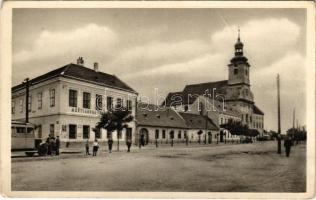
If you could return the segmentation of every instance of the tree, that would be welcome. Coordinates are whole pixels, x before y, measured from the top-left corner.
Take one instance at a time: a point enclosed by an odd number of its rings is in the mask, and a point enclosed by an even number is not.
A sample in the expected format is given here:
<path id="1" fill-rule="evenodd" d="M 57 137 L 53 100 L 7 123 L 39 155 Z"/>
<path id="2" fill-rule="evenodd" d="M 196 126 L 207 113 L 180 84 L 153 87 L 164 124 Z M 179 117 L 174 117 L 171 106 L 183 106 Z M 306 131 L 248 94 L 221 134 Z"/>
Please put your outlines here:
<path id="1" fill-rule="evenodd" d="M 241 125 L 243 124 L 239 121 L 236 121 L 228 120 L 228 123 L 220 125 L 221 128 L 225 128 L 226 129 L 233 135 L 247 135 L 248 133 L 248 126 L 246 125 Z"/>
<path id="2" fill-rule="evenodd" d="M 121 107 L 117 107 L 117 108 L 110 110 L 106 112 L 102 113 L 100 120 L 101 121 L 97 123 L 96 128 L 100 129 L 102 128 L 106 130 L 111 133 L 114 131 L 117 131 L 117 149 L 119 152 L 119 137 L 121 134 L 123 129 L 129 128 L 128 127 L 128 123 L 132 121 L 134 118 L 131 114 L 131 112 L 126 108 Z"/>

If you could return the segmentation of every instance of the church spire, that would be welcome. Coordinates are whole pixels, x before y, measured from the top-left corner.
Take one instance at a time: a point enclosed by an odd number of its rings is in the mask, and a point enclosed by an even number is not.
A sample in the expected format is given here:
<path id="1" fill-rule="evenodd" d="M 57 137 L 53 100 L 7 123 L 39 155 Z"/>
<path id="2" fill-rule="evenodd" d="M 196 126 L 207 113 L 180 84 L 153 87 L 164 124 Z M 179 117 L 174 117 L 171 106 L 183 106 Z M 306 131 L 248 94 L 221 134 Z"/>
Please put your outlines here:
<path id="1" fill-rule="evenodd" d="M 240 27 L 238 25 L 238 40 L 236 41 L 240 42 Z"/>
<path id="2" fill-rule="evenodd" d="M 243 44 L 240 39 L 240 29 L 238 25 L 238 36 L 237 41 L 235 45 L 235 56 L 243 56 Z"/>

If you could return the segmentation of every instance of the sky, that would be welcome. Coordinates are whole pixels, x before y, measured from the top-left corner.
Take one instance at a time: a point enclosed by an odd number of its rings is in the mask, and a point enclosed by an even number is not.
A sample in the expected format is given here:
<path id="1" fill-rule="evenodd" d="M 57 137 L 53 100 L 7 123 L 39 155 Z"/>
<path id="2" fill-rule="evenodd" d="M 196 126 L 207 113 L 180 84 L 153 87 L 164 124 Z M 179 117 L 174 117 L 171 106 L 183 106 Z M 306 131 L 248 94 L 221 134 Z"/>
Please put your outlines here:
<path id="1" fill-rule="evenodd" d="M 13 9 L 13 48 L 12 85 L 20 84 L 26 77 L 32 78 L 70 63 L 76 63 L 76 59 L 80 56 L 85 59 L 85 66 L 93 68 L 93 63 L 98 62 L 100 71 L 116 75 L 138 92 L 140 96 L 145 96 L 154 101 L 156 87 L 161 100 L 170 92 L 182 91 L 185 85 L 191 84 L 224 80 L 228 78 L 228 65 L 234 53 L 234 47 L 237 37 L 237 31 L 239 25 L 241 38 L 244 45 L 244 53 L 250 64 L 250 82 L 256 105 L 265 113 L 265 129 L 277 130 L 276 74 L 280 73 L 281 83 L 281 125 L 283 132 L 292 126 L 292 111 L 296 108 L 296 116 L 300 124 L 305 124 L 306 106 L 305 78 L 306 40 L 306 14 L 304 9 L 217 9 L 204 8 L 194 9 L 137 9 L 127 8 L 123 9 Z"/>

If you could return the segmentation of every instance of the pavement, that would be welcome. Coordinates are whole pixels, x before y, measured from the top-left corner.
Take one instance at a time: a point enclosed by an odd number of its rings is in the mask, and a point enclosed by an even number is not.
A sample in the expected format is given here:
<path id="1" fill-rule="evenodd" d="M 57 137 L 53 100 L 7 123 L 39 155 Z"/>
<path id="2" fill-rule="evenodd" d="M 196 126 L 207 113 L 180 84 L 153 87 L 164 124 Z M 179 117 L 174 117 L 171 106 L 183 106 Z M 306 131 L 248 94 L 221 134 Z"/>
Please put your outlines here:
<path id="1" fill-rule="evenodd" d="M 251 144 L 219 145 L 181 146 L 157 148 L 150 146 L 145 149 L 133 148 L 131 154 L 124 151 L 110 153 L 103 151 L 96 157 L 80 155 L 64 155 L 40 159 L 36 158 L 12 158 L 12 190 L 25 191 L 156 191 L 215 192 L 306 192 L 306 147 L 304 143 L 293 147 L 290 158 L 285 157 L 283 148 L 282 155 L 277 154 L 276 141 L 270 142 L 259 142 Z"/>

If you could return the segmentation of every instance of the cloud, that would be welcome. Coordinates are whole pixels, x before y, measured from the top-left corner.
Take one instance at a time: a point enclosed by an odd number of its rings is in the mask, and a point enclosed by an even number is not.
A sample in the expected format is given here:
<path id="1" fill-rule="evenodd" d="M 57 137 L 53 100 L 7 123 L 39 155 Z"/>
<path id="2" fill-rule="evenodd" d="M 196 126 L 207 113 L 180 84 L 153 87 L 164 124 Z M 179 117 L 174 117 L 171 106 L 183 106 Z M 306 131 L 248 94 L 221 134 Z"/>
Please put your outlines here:
<path id="1" fill-rule="evenodd" d="M 95 24 L 89 24 L 85 26 L 77 29 L 65 31 L 50 31 L 46 30 L 40 33 L 39 37 L 35 40 L 33 45 L 30 50 L 24 50 L 16 52 L 13 56 L 16 63 L 26 62 L 33 60 L 53 59 L 65 55 L 69 56 L 74 55 L 74 56 L 83 55 L 86 53 L 96 52 L 101 53 L 106 49 L 114 45 L 117 41 L 117 37 L 115 33 L 109 28 L 104 26 L 99 26 Z"/>
<path id="2" fill-rule="evenodd" d="M 251 20 L 244 24 L 240 27 L 241 33 L 241 39 L 244 44 L 244 49 L 245 55 L 249 58 L 251 63 L 256 67 L 256 65 L 262 63 L 269 64 L 277 60 L 285 55 L 290 49 L 295 49 L 297 44 L 300 33 L 300 27 L 296 24 L 284 18 L 276 19 L 278 18 L 264 18 L 266 19 Z M 233 25 L 231 26 L 227 26 L 223 29 L 213 34 L 211 38 L 212 44 L 213 49 L 221 52 L 225 52 L 229 49 L 233 50 L 231 44 L 234 44 L 236 42 L 238 25 Z"/>

